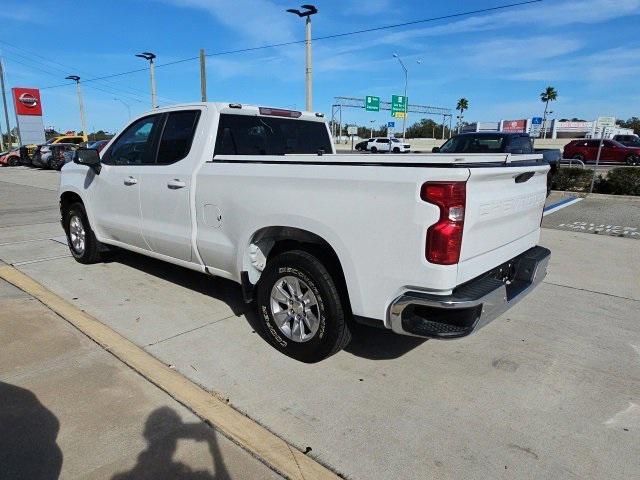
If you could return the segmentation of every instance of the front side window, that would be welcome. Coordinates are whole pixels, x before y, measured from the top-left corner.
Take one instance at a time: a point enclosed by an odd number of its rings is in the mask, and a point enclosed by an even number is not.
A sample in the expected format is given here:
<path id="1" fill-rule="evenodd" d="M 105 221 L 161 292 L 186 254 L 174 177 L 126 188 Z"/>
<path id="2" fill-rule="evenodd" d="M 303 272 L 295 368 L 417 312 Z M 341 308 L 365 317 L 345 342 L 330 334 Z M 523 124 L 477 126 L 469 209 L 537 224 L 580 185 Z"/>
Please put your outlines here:
<path id="1" fill-rule="evenodd" d="M 215 154 L 230 155 L 273 155 L 296 154 L 314 154 L 321 150 L 328 153 L 332 151 L 329 135 L 324 122 L 309 121 L 265 116 L 221 114 L 215 149 Z"/>
<path id="2" fill-rule="evenodd" d="M 153 163 L 153 154 L 151 151 L 151 145 L 152 133 L 158 121 L 159 116 L 156 115 L 143 118 L 133 124 L 119 137 L 106 154 L 102 163 L 117 165 L 139 165 Z"/>
<path id="3" fill-rule="evenodd" d="M 157 163 L 164 165 L 174 163 L 185 158 L 188 154 L 190 150 L 195 132 L 200 113 L 199 109 L 190 111 L 182 111 L 169 113 L 163 131 L 160 141 L 157 157 Z"/>

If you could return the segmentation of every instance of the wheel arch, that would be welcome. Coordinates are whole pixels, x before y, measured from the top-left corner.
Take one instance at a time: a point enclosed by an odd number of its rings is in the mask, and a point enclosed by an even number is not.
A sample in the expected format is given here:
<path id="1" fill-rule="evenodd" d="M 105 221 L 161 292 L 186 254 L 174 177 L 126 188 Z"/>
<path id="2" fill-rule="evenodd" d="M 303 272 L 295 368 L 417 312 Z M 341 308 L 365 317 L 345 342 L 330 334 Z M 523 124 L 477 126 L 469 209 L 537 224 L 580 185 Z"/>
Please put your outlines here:
<path id="1" fill-rule="evenodd" d="M 353 287 L 352 282 L 347 282 L 348 273 L 345 268 L 345 262 L 342 261 L 336 248 L 322 236 L 303 228 L 288 226 L 267 226 L 259 229 L 252 234 L 243 254 L 241 278 L 245 300 L 250 301 L 252 297 L 253 288 L 259 279 L 262 271 L 268 262 L 278 254 L 293 250 L 303 250 L 317 257 L 330 272 L 334 276 L 334 280 L 339 284 L 346 301 L 346 305 L 350 305 L 351 298 L 349 286 Z"/>

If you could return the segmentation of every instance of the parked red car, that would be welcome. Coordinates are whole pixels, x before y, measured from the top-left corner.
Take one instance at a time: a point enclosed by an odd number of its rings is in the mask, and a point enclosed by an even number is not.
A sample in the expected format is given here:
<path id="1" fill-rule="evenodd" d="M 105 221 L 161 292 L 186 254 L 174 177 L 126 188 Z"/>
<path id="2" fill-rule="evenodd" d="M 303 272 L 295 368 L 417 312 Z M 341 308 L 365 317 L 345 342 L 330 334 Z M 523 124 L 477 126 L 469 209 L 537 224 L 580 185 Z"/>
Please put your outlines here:
<path id="1" fill-rule="evenodd" d="M 604 140 L 600 158 L 600 162 L 624 163 L 631 165 L 640 165 L 640 147 L 629 147 L 613 140 Z M 581 139 L 572 141 L 564 147 L 563 158 L 569 158 L 578 159 L 587 162 L 595 162 L 597 156 L 600 140 Z"/>
<path id="2" fill-rule="evenodd" d="M 16 166 L 20 164 L 20 153 L 19 148 L 15 148 L 9 151 L 0 153 L 0 165 L 9 166 Z"/>

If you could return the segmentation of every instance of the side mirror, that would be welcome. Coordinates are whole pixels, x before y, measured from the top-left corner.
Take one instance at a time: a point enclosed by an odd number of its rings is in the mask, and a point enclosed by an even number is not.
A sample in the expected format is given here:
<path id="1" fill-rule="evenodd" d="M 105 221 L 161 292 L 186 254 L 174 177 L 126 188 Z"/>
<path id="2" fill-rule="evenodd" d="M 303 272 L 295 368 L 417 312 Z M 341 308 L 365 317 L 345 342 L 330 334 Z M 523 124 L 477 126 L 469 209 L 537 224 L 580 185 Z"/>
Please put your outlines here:
<path id="1" fill-rule="evenodd" d="M 92 169 L 96 174 L 100 174 L 101 166 L 100 157 L 98 151 L 94 149 L 80 148 L 76 150 L 74 157 L 74 162 L 81 165 L 85 165 Z"/>
<path id="2" fill-rule="evenodd" d="M 432 153 L 439 153 L 440 151 L 440 147 L 433 147 L 432 149 Z"/>

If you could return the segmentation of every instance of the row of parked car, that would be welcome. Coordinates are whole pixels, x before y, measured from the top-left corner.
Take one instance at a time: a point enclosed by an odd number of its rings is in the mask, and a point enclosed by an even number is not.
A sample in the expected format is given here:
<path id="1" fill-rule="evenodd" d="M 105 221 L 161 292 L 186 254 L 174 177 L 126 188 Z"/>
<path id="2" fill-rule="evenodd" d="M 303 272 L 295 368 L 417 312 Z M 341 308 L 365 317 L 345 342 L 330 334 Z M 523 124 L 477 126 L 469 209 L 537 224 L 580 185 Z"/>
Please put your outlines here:
<path id="1" fill-rule="evenodd" d="M 53 138 L 43 144 L 17 148 L 4 152 L 0 152 L 0 165 L 9 166 L 25 165 L 38 168 L 60 170 L 64 164 L 72 161 L 76 150 L 80 147 L 85 147 L 100 150 L 108 143 L 108 140 L 102 140 L 91 142 L 87 142 L 83 136 L 70 136 L 66 135 Z"/>

